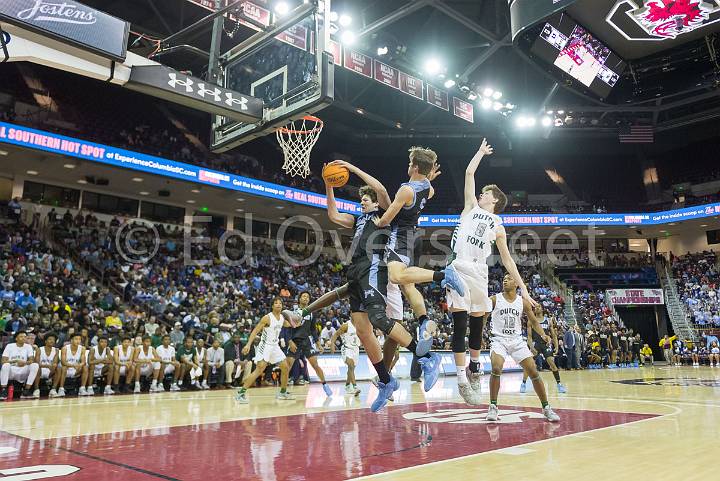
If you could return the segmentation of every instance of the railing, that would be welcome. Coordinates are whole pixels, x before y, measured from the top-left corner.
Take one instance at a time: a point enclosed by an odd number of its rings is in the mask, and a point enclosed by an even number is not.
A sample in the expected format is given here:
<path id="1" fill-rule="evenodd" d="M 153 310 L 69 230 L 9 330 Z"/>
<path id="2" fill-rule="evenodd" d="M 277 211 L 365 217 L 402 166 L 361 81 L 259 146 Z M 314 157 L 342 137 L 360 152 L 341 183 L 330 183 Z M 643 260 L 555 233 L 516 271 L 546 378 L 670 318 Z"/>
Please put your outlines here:
<path id="1" fill-rule="evenodd" d="M 579 316 L 575 309 L 574 302 L 574 292 L 554 274 L 554 265 L 545 257 L 541 255 L 540 264 L 540 272 L 547 283 L 564 301 L 564 317 L 568 326 L 573 326 L 577 324 L 577 320 Z"/>
<path id="2" fill-rule="evenodd" d="M 689 314 L 677 291 L 676 282 L 672 275 L 669 263 L 658 262 L 656 265 L 657 269 L 665 296 L 667 311 L 674 331 L 680 338 L 685 339 L 697 340 L 697 336 L 689 321 Z"/>

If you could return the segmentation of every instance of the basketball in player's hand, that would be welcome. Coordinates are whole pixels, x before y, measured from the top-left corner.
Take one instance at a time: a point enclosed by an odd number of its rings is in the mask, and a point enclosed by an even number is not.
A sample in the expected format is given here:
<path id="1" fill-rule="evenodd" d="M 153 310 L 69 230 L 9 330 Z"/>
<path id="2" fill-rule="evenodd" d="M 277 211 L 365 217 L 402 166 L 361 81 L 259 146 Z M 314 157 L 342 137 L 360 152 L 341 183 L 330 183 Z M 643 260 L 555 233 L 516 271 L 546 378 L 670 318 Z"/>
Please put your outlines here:
<path id="1" fill-rule="evenodd" d="M 344 186 L 348 181 L 350 176 L 350 172 L 345 166 L 339 165 L 328 164 L 323 167 L 322 176 L 325 182 L 328 186 L 336 188 Z"/>

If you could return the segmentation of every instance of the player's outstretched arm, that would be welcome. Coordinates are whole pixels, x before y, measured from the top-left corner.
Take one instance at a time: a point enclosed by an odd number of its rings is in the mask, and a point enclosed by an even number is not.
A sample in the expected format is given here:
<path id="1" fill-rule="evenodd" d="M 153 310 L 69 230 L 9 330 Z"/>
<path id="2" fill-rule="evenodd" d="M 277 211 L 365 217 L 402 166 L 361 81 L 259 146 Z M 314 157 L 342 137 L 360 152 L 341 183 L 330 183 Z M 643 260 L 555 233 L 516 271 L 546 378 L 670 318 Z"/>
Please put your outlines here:
<path id="1" fill-rule="evenodd" d="M 349 297 L 349 285 L 347 283 L 324 294 L 319 298 L 314 301 L 305 308 L 306 312 L 311 313 L 330 306 L 338 301 Z"/>
<path id="2" fill-rule="evenodd" d="M 483 141 L 477 153 L 473 157 L 467 167 L 465 174 L 464 197 L 464 207 L 463 214 L 470 211 L 477 204 L 475 178 L 476 171 L 481 161 L 485 155 L 490 155 L 493 153 L 493 149 L 487 142 L 485 138 Z"/>
<path id="3" fill-rule="evenodd" d="M 330 339 L 330 345 L 331 353 L 335 353 L 336 349 L 336 342 L 338 337 L 346 332 L 348 327 L 347 328 L 347 323 L 344 323 L 341 327 L 334 332 Z"/>
<path id="4" fill-rule="evenodd" d="M 375 224 L 379 227 L 387 227 L 397 215 L 403 207 L 412 201 L 415 195 L 413 189 L 407 185 L 403 185 L 396 194 L 395 198 L 384 214 L 380 219 L 375 220 Z"/>
<path id="5" fill-rule="evenodd" d="M 500 256 L 502 264 L 521 290 L 522 298 L 530 303 L 532 307 L 537 306 L 537 302 L 530 297 L 526 286 L 509 251 L 507 244 L 506 232 L 503 226 L 501 225 L 496 228 L 496 243 Z"/>
<path id="6" fill-rule="evenodd" d="M 386 210 L 391 203 L 391 200 L 387 190 L 379 180 L 362 170 L 358 167 L 342 160 L 336 160 L 327 165 L 334 165 L 343 166 L 356 175 L 376 192 L 378 200 L 378 203 L 381 209 Z"/>
<path id="7" fill-rule="evenodd" d="M 327 210 L 329 219 L 336 224 L 346 228 L 353 228 L 355 224 L 355 219 L 353 215 L 345 213 L 340 213 L 337 208 L 336 202 L 334 196 L 334 189 L 326 184 Z"/>

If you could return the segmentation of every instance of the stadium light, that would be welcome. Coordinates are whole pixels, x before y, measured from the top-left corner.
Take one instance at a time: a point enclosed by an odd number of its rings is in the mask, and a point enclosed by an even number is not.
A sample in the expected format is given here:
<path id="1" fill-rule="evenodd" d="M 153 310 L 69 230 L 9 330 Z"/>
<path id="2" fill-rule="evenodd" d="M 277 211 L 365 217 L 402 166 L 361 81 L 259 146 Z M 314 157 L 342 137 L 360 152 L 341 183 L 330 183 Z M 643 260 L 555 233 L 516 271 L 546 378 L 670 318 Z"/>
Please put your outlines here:
<path id="1" fill-rule="evenodd" d="M 490 99 L 486 98 L 484 98 L 481 103 L 481 107 L 486 110 L 488 110 L 492 107 L 493 103 Z"/>
<path id="2" fill-rule="evenodd" d="M 493 108 L 495 111 L 499 111 L 503 106 L 503 104 L 499 102 L 494 102 L 493 104 Z"/>
<path id="3" fill-rule="evenodd" d="M 276 4 L 274 8 L 275 13 L 281 16 L 286 14 L 288 13 L 290 9 L 289 5 L 286 2 L 282 1 Z"/>
<path id="4" fill-rule="evenodd" d="M 486 97 L 492 97 L 494 93 L 494 90 L 491 88 L 485 88 L 483 92 L 483 95 Z"/>
<path id="5" fill-rule="evenodd" d="M 337 22 L 339 18 L 339 16 L 337 12 L 333 11 L 332 10 L 329 16 L 329 20 L 332 22 Z"/>
<path id="6" fill-rule="evenodd" d="M 356 37 L 354 33 L 354 32 L 347 30 L 341 34 L 341 42 L 345 45 L 351 45 L 355 43 Z"/>
<path id="7" fill-rule="evenodd" d="M 346 14 L 344 14 L 339 16 L 339 24 L 343 27 L 347 27 L 351 25 L 352 23 L 352 17 Z"/>
<path id="8" fill-rule="evenodd" d="M 543 117 L 541 122 L 544 127 L 548 127 L 552 125 L 553 122 L 551 118 L 546 116 L 544 117 Z"/>
<path id="9" fill-rule="evenodd" d="M 444 84 L 445 88 L 449 89 L 455 86 L 456 84 L 455 80 L 451 79 L 447 79 Z M 475 100 L 472 97 L 473 94 L 471 92 L 470 99 L 471 100 Z M 475 93 L 475 98 L 477 98 L 477 96 Z"/>
<path id="10" fill-rule="evenodd" d="M 431 75 L 435 75 L 439 73 L 442 68 L 440 62 L 434 58 L 426 60 L 424 68 L 425 72 Z"/>
<path id="11" fill-rule="evenodd" d="M 501 91 L 495 91 L 492 95 L 493 99 L 498 100 L 503 96 L 501 95 L 503 95 Z"/>
<path id="12" fill-rule="evenodd" d="M 382 56 L 387 55 L 388 51 L 388 47 L 386 46 L 382 46 L 384 47 L 378 47 L 377 50 L 377 54 L 378 56 Z"/>
<path id="13" fill-rule="evenodd" d="M 536 124 L 536 119 L 533 117 L 528 117 L 526 123 L 528 127 L 534 127 Z"/>
<path id="14" fill-rule="evenodd" d="M 527 118 L 524 116 L 519 116 L 516 120 L 516 126 L 520 128 L 523 128 L 527 126 Z"/>

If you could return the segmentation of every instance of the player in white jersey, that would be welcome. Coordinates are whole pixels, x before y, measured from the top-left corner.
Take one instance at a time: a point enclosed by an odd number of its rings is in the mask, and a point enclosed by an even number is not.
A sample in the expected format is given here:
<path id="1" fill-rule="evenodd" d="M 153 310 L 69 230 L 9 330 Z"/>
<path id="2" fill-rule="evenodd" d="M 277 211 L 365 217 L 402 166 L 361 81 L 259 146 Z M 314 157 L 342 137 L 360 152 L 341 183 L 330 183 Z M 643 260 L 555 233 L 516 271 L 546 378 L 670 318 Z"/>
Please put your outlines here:
<path id="1" fill-rule="evenodd" d="M 160 361 L 156 361 L 153 367 L 155 372 L 155 378 L 158 382 L 154 391 L 151 388 L 151 392 L 164 392 L 165 390 L 163 383 L 164 375 L 173 374 L 173 381 L 169 391 L 181 391 L 178 380 L 181 373 L 180 364 L 177 360 L 175 347 L 170 344 L 171 340 L 169 335 L 162 336 L 162 344 L 155 349 L 156 356 Z"/>
<path id="2" fill-rule="evenodd" d="M 242 355 L 247 355 L 257 335 L 262 331 L 260 343 L 256 348 L 256 354 L 254 360 L 256 368 L 244 381 L 237 393 L 236 400 L 240 403 L 244 404 L 248 403 L 247 391 L 264 372 L 268 364 L 278 364 L 281 370 L 281 376 L 280 391 L 277 395 L 277 399 L 284 400 L 291 400 L 295 398 L 287 391 L 287 386 L 290 368 L 286 361 L 286 357 L 279 345 L 280 330 L 284 327 L 291 327 L 290 322 L 285 320 L 281 314 L 283 307 L 283 302 L 281 298 L 277 297 L 272 300 L 272 311 L 263 317 L 250 334 L 247 342 L 242 351 Z"/>
<path id="3" fill-rule="evenodd" d="M 106 377 L 106 383 L 104 393 L 106 395 L 111 395 L 115 393 L 111 388 L 112 379 L 114 374 L 112 352 L 108 346 L 108 340 L 106 336 L 100 336 L 98 340 L 99 345 L 89 348 L 88 367 L 83 373 L 81 387 L 78 394 L 80 396 L 94 396 L 93 383 L 95 378 Z"/>
<path id="4" fill-rule="evenodd" d="M 150 377 L 152 380 L 150 388 L 150 392 L 156 392 L 158 379 L 160 370 L 160 360 L 155 350 L 151 345 L 151 336 L 144 336 L 142 339 L 142 345 L 138 347 L 134 348 L 133 359 L 135 385 L 133 393 L 141 393 L 141 385 L 140 380 L 142 376 Z"/>
<path id="5" fill-rule="evenodd" d="M 475 173 L 483 157 L 493 153 L 493 149 L 484 138 L 481 146 L 466 168 L 464 191 L 464 208 L 452 238 L 451 247 L 453 252 L 446 274 L 451 271 L 455 272 L 464 288 L 460 290 L 447 288 L 448 307 L 452 314 L 453 322 L 452 348 L 456 366 L 459 393 L 468 404 L 477 405 L 481 403 L 480 392 L 480 378 L 482 374 L 479 361 L 484 315 L 492 309 L 488 295 L 488 272 L 487 259 L 491 255 L 493 243 L 497 246 L 502 263 L 520 289 L 522 298 L 533 307 L 537 304 L 530 296 L 507 246 L 506 232 L 498 215 L 506 207 L 507 197 L 496 185 L 488 185 L 483 188 L 480 196 L 476 197 Z M 470 363 L 468 367 L 469 377 L 466 372 L 466 352 L 465 337 L 469 327 Z"/>
<path id="6" fill-rule="evenodd" d="M 355 327 L 352 322 L 345 322 L 333 335 L 330 341 L 331 349 L 331 353 L 335 354 L 336 348 L 336 341 L 339 336 L 342 341 L 341 356 L 347 367 L 346 385 L 345 386 L 346 394 L 359 395 L 361 391 L 357 386 L 355 375 L 355 368 L 359 360 L 359 351 L 360 341 Z"/>
<path id="7" fill-rule="evenodd" d="M 543 330 L 533 311 L 533 306 L 517 294 L 517 282 L 507 273 L 503 279 L 503 291 L 491 298 L 492 311 L 491 318 L 491 347 L 490 351 L 492 369 L 490 381 L 490 403 L 486 419 L 488 421 L 498 421 L 499 415 L 497 404 L 497 400 L 500 387 L 500 378 L 506 357 L 510 357 L 523 368 L 524 373 L 530 377 L 537 395 L 540 399 L 545 418 L 553 423 L 561 420 L 548 404 L 545 387 L 537 370 L 531 351 L 522 336 L 522 316 L 524 312 L 533 330 L 543 339 L 546 344 L 550 344 L 551 339 Z"/>
<path id="8" fill-rule="evenodd" d="M 122 392 L 127 392 L 132 383 L 134 368 L 133 361 L 134 347 L 131 345 L 132 339 L 126 336 L 121 339 L 121 344 L 115 347 L 113 355 L 114 361 L 113 386 L 114 390 Z M 125 376 L 125 383 L 121 388 L 119 385 L 119 381 L 121 376 Z"/>
<path id="9" fill-rule="evenodd" d="M 199 337 L 196 341 L 196 354 L 195 363 L 198 367 L 199 371 L 197 374 L 197 378 L 202 377 L 202 383 L 198 383 L 199 388 L 206 390 L 210 388 L 207 382 L 208 378 L 207 357 L 207 349 L 204 344 L 205 340 Z"/>
<path id="10" fill-rule="evenodd" d="M 222 379 L 223 373 L 222 369 L 225 364 L 224 357 L 224 350 L 221 345 L 221 341 L 219 337 L 213 339 L 212 347 L 208 348 L 205 356 L 204 373 L 205 382 L 203 384 L 203 389 L 208 389 L 209 387 L 205 387 L 211 371 L 214 374 L 219 373 L 218 385 L 222 383 Z"/>
<path id="11" fill-rule="evenodd" d="M 35 378 L 33 398 L 40 398 L 40 392 L 39 386 L 41 380 L 49 380 L 51 385 L 54 385 L 60 372 L 57 368 L 59 361 L 59 351 L 55 346 L 57 338 L 55 333 L 50 333 L 45 336 L 44 346 L 38 348 L 37 351 L 35 361 L 39 366 L 39 375 Z M 53 397 L 57 394 L 52 388 L 49 394 Z"/>
<path id="12" fill-rule="evenodd" d="M 57 381 L 56 390 L 56 397 L 65 397 L 65 392 L 64 386 L 67 378 L 75 379 L 82 376 L 83 372 L 88 368 L 85 362 L 85 349 L 81 344 L 82 339 L 81 334 L 76 332 L 71 338 L 70 343 L 62 348 L 60 360 L 61 366 L 60 374 Z"/>
<path id="13" fill-rule="evenodd" d="M 0 400 L 5 400 L 8 395 L 7 387 L 10 380 L 16 381 L 24 383 L 24 388 L 22 392 L 22 398 L 33 398 L 31 389 L 33 385 L 39 369 L 39 365 L 35 362 L 35 351 L 32 345 L 25 342 L 27 336 L 25 331 L 18 331 L 15 335 L 15 343 L 10 343 L 4 348 L 1 360 L 2 366 L 0 369 Z"/>

